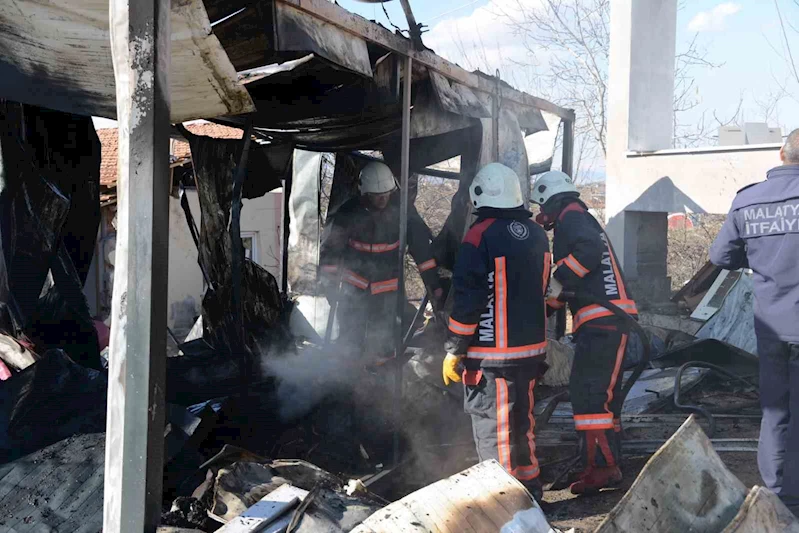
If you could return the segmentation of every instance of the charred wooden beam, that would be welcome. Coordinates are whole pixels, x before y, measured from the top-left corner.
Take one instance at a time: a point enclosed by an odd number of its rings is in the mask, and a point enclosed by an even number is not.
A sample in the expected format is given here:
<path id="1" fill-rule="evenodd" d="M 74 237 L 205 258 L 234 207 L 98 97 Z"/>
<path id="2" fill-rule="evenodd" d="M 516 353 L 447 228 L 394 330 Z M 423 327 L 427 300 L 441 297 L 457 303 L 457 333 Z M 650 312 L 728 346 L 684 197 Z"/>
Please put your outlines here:
<path id="1" fill-rule="evenodd" d="M 103 531 L 128 533 L 155 532 L 161 513 L 165 415 L 164 411 L 167 305 L 170 98 L 169 91 L 170 47 L 170 2 L 166 0 L 110 0 L 111 47 L 116 83 L 117 115 L 119 123 L 118 196 L 118 228 L 113 296 L 107 418 Z"/>

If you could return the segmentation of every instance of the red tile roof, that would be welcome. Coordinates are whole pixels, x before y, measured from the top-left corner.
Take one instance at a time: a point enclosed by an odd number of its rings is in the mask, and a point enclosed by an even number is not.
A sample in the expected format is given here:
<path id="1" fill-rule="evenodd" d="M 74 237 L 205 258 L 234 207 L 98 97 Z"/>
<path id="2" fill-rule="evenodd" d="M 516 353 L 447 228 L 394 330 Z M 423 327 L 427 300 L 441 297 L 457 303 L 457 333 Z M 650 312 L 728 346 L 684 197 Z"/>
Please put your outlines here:
<path id="1" fill-rule="evenodd" d="M 118 131 L 115 127 L 105 129 L 98 129 L 97 133 L 102 146 L 102 153 L 100 183 L 102 187 L 115 189 L 117 178 L 118 146 Z M 188 124 L 187 129 L 193 133 L 216 138 L 241 138 L 242 130 L 207 122 L 201 123 Z M 173 140 L 171 152 L 172 159 L 180 159 L 190 157 L 190 150 L 187 141 Z"/>

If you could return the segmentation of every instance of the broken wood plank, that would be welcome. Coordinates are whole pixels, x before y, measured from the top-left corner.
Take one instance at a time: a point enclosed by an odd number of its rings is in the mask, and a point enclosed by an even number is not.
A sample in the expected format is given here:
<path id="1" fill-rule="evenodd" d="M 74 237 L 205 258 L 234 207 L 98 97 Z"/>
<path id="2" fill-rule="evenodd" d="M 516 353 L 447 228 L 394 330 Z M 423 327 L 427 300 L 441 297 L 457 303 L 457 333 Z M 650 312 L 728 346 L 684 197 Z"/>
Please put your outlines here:
<path id="1" fill-rule="evenodd" d="M 699 531 L 720 531 L 733 519 L 745 498 L 746 489 L 739 479 L 727 469 L 692 415 L 685 423 L 648 462 L 630 489 L 597 529 L 596 533 L 648 532 Z"/>
<path id="2" fill-rule="evenodd" d="M 439 532 L 444 533 L 498 531 L 520 513 L 537 507 L 530 495 L 519 481 L 506 472 L 496 461 L 488 460 L 448 478 L 429 485 L 376 512 L 355 529 L 352 533 Z"/>
<path id="3" fill-rule="evenodd" d="M 754 486 L 751 490 L 736 516 L 728 526 L 721 533 L 799 533 L 799 522 L 793 514 L 783 503 L 775 493 L 763 487 Z"/>
<path id="4" fill-rule="evenodd" d="M 283 529 L 291 519 L 290 515 L 286 516 L 287 512 L 292 509 L 308 495 L 308 491 L 293 486 L 285 484 L 264 497 L 258 502 L 249 508 L 245 512 L 229 521 L 226 525 L 219 529 L 218 533 L 250 533 L 259 532 L 265 529 L 279 531 L 279 528 L 269 527 L 280 522 Z"/>

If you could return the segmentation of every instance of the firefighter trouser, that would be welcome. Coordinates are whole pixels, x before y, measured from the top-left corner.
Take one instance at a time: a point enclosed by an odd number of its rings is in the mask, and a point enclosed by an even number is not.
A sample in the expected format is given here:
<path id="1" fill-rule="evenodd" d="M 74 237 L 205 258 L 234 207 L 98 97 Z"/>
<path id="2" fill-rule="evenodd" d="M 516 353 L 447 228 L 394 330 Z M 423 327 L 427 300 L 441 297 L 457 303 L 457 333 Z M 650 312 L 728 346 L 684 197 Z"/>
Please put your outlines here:
<path id="1" fill-rule="evenodd" d="M 758 464 L 761 476 L 767 488 L 775 492 L 791 511 L 799 517 L 799 345 L 759 337 L 757 342 L 760 370 L 760 400 L 763 414 L 758 449 Z"/>
<path id="2" fill-rule="evenodd" d="M 628 336 L 612 326 L 586 324 L 579 329 L 575 336 L 575 355 L 572 367 L 569 387 L 574 416 L 575 426 L 581 439 L 581 446 L 585 467 L 596 466 L 617 466 L 620 456 L 620 419 L 622 404 L 621 392 L 623 377 L 622 369 Z"/>
<path id="3" fill-rule="evenodd" d="M 465 371 L 463 376 L 464 388 L 464 410 L 471 416 L 475 443 L 480 461 L 495 459 L 509 472 L 529 488 L 539 485 L 539 468 L 535 453 L 534 420 L 533 414 L 534 402 L 533 391 L 540 367 L 537 361 L 523 366 L 511 368 L 486 368 Z"/>
<path id="4" fill-rule="evenodd" d="M 354 352 L 375 357 L 384 357 L 393 351 L 395 343 L 396 304 L 397 292 L 392 292 L 375 295 L 344 285 L 336 314 L 339 331 L 337 343 Z"/>

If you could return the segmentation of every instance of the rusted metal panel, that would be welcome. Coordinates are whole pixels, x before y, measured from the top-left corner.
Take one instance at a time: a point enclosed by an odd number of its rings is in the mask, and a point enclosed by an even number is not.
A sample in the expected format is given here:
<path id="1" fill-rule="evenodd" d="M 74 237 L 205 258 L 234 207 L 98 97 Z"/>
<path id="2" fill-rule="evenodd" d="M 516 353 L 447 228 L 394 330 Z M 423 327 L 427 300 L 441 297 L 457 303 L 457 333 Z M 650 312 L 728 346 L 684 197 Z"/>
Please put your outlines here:
<path id="1" fill-rule="evenodd" d="M 111 55 L 111 35 L 108 22 L 108 0 L 0 0 L 0 97 L 74 113 L 116 118 L 115 86 Z M 174 0 L 171 4 L 171 21 L 172 33 L 170 87 L 172 98 L 172 121 L 177 122 L 191 119 L 249 112 L 255 108 L 247 92 L 237 81 L 236 73 L 224 50 L 212 32 L 208 18 L 201 0 Z"/>
<path id="2" fill-rule="evenodd" d="M 430 71 L 429 74 L 432 86 L 442 108 L 450 112 L 459 114 L 475 118 L 486 118 L 491 116 L 491 112 L 477 97 L 469 88 L 456 82 L 451 82 L 446 78 L 440 74 L 434 71 Z"/>
<path id="3" fill-rule="evenodd" d="M 277 2 L 275 6 L 276 21 L 275 26 L 277 38 L 276 47 L 279 51 L 311 52 L 334 63 L 371 78 L 372 70 L 366 43 L 363 39 L 325 22 L 289 4 Z"/>

